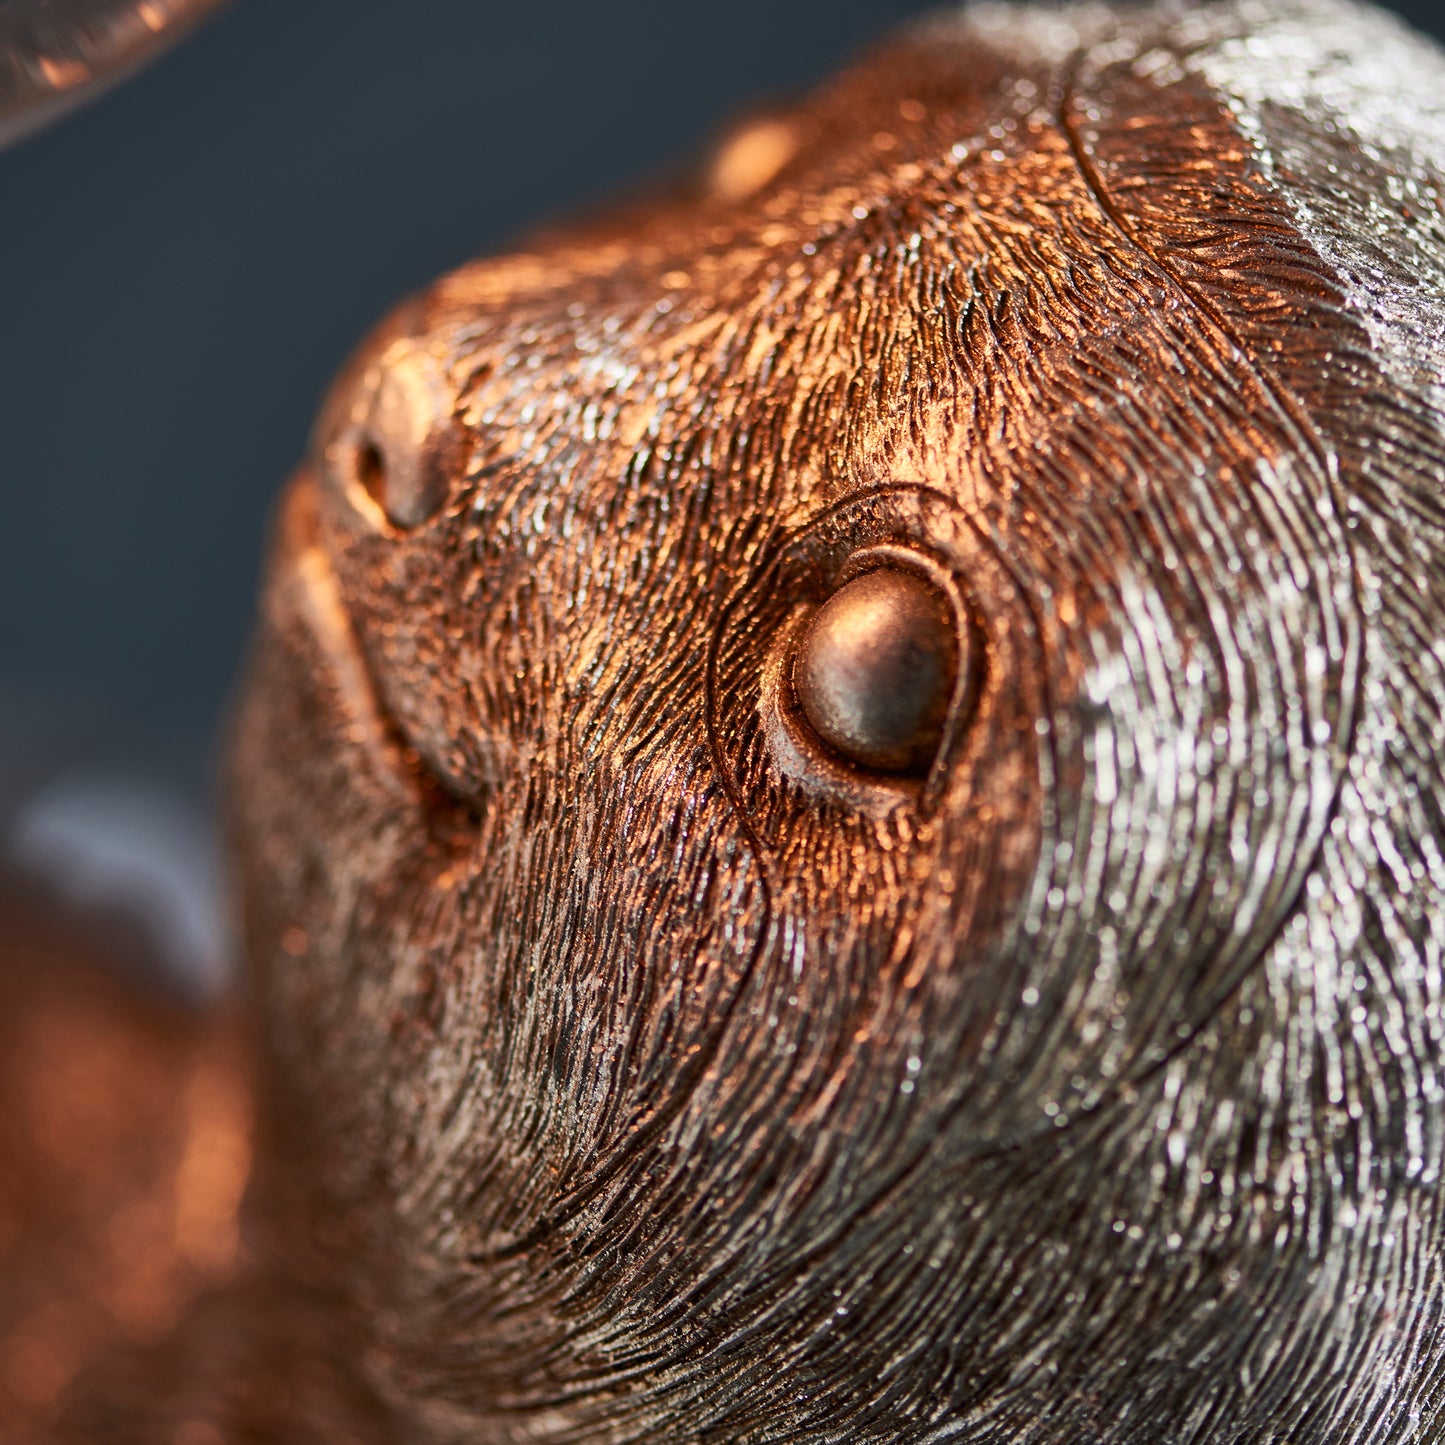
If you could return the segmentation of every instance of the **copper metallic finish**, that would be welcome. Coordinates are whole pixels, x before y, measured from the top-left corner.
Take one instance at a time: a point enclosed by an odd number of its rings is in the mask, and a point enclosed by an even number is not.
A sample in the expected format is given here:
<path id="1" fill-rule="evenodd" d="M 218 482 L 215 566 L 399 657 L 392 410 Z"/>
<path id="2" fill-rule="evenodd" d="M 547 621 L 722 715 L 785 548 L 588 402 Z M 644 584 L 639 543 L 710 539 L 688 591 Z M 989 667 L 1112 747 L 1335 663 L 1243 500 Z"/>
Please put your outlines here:
<path id="1" fill-rule="evenodd" d="M 820 606 L 805 628 L 791 672 L 797 705 L 822 742 L 861 767 L 892 771 L 926 771 L 935 759 L 959 675 L 960 633 L 948 602 L 917 575 L 895 568 L 878 568 L 847 582 Z"/>
<path id="2" fill-rule="evenodd" d="M 431 519 L 446 499 L 452 479 L 465 460 L 464 436 L 453 415 L 455 392 L 444 369 L 426 348 L 400 337 L 372 357 L 363 358 L 351 383 L 338 388 L 338 397 L 321 419 L 318 444 L 335 485 L 346 490 L 353 504 L 363 511 L 379 509 L 378 525 L 406 529 Z"/>
<path id="3" fill-rule="evenodd" d="M 0 887 L 0 1191 L 0 1438 L 10 1445 L 48 1440 L 73 1381 L 121 1349 L 165 1339 L 205 1290 L 232 1275 L 241 1246 L 239 1208 L 250 1165 L 251 1098 L 241 1031 L 234 1016 L 205 1020 L 135 995 L 105 970 L 110 962 L 89 937 L 58 926 L 32 903 Z"/>
<path id="4" fill-rule="evenodd" d="M 40 128 L 150 60 L 217 8 L 222 0 L 4 0 L 0 5 L 0 147 Z"/>
<path id="5" fill-rule="evenodd" d="M 1390 19 L 1330 0 L 1242 1 L 1196 9 L 974 10 L 917 28 L 710 164 L 711 185 L 461 270 L 397 313 L 346 373 L 283 507 L 231 763 L 233 837 L 264 1047 L 253 1226 L 263 1244 L 190 1326 L 80 1392 L 72 1419 L 200 1423 L 221 1437 L 470 1442 L 972 1442 L 976 1445 L 1354 1445 L 1439 1439 L 1445 1430 L 1445 1018 L 1445 502 L 1445 63 Z M 969 651 L 927 776 L 906 779 L 837 759 L 796 717 L 787 669 L 816 609 L 879 558 L 922 576 L 949 606 Z M 426 357 L 422 407 L 386 436 L 461 438 L 443 496 L 399 511 L 336 459 L 333 420 L 368 412 L 389 356 Z"/>

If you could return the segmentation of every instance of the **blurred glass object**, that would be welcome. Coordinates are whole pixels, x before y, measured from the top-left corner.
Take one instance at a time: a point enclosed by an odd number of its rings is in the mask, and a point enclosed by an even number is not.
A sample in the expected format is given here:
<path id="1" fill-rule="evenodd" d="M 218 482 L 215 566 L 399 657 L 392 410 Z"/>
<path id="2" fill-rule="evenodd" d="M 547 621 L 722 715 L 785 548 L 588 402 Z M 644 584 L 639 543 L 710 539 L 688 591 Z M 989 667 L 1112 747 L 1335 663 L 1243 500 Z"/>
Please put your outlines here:
<path id="1" fill-rule="evenodd" d="M 147 62 L 224 0 L 0 0 L 0 146 L 11 144 Z"/>

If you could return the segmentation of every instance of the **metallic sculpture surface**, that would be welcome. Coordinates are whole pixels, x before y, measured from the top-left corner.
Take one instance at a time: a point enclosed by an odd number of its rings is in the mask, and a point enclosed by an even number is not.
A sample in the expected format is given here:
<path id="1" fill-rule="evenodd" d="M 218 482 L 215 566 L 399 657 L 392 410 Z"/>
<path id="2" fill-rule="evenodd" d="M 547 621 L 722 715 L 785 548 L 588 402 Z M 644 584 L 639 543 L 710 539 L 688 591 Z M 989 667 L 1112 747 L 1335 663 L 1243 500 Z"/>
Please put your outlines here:
<path id="1" fill-rule="evenodd" d="M 88 99 L 153 58 L 216 8 L 221 0 L 0 0 L 0 146 L 6 145 L 51 122 L 84 99 Z"/>
<path id="2" fill-rule="evenodd" d="M 233 755 L 234 843 L 264 1042 L 249 1254 L 167 1346 L 107 1377 L 75 1419 L 203 1420 L 219 1437 L 496 1442 L 1377 1442 L 1438 1439 L 1445 1428 L 1445 1077 L 1445 708 L 1445 63 L 1381 14 L 1320 0 L 1193 9 L 979 9 L 926 23 L 806 101 L 730 137 L 696 189 L 462 269 L 392 316 L 339 381 L 285 504 Z"/>

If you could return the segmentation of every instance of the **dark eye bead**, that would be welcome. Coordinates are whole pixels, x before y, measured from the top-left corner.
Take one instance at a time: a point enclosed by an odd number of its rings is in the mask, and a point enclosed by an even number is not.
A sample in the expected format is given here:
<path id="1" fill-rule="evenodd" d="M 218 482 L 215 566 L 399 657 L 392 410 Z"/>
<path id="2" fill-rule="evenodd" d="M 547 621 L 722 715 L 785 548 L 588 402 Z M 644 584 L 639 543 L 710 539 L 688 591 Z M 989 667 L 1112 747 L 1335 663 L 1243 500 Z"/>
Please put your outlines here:
<path id="1" fill-rule="evenodd" d="M 818 610 L 805 633 L 793 664 L 795 700 L 812 728 L 830 748 L 861 767 L 892 772 L 925 773 L 936 754 L 961 666 L 959 633 L 951 606 L 943 595 L 920 576 L 898 569 L 880 569 L 865 574 L 846 584 Z"/>

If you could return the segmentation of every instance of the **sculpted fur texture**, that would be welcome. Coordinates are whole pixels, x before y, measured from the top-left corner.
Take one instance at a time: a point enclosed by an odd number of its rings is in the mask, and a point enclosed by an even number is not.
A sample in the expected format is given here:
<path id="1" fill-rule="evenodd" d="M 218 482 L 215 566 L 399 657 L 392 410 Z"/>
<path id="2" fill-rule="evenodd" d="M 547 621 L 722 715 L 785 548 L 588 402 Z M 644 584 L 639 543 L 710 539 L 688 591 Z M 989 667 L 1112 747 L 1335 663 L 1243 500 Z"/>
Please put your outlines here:
<path id="1" fill-rule="evenodd" d="M 928 21 L 791 109 L 755 119 L 725 141 L 694 188 L 464 268 L 394 314 L 341 377 L 285 501 L 232 759 L 233 836 L 264 1046 L 250 1263 L 167 1357 L 173 1375 L 216 1329 L 233 1342 L 196 1410 L 233 1440 L 271 1370 L 286 1373 L 293 1420 L 334 1412 L 331 1439 L 494 1442 L 1007 1442 L 1011 1445 L 1427 1441 L 1445 1429 L 1442 1023 L 1445 953 L 1445 348 L 1445 63 L 1387 17 L 1328 0 L 1197 8 L 977 9 Z M 329 1320 L 324 1369 L 298 1345 L 270 1347 L 278 1318 Z"/>

